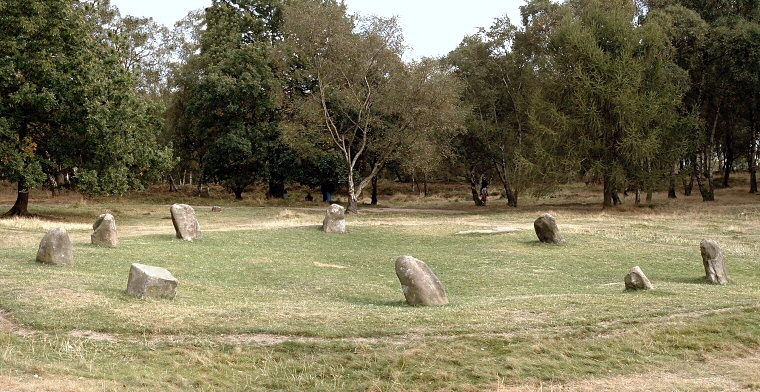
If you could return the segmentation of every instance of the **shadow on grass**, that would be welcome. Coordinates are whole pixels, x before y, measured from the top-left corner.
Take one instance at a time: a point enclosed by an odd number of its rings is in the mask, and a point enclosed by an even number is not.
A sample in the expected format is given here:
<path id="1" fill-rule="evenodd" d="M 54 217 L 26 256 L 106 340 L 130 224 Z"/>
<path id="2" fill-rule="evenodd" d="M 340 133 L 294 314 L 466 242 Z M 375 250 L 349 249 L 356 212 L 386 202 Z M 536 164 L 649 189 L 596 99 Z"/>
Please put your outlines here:
<path id="1" fill-rule="evenodd" d="M 675 277 L 664 279 L 662 280 L 674 283 L 692 284 L 707 285 L 711 285 L 707 280 L 705 276 L 692 277 L 688 277 L 682 276 L 684 277 Z"/>
<path id="2" fill-rule="evenodd" d="M 360 305 L 372 306 L 381 307 L 408 307 L 408 306 L 405 300 L 376 300 L 372 298 L 364 297 L 345 297 L 346 301 L 353 304 Z"/>

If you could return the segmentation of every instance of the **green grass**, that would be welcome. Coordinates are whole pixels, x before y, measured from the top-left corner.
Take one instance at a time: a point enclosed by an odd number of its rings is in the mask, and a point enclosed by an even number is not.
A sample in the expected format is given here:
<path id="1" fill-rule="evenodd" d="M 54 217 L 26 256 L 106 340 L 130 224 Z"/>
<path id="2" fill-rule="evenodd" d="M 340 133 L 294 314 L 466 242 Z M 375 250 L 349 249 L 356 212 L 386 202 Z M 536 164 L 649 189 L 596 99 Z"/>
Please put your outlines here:
<path id="1" fill-rule="evenodd" d="M 0 383 L 56 390 L 457 390 L 539 389 L 542 385 L 565 385 L 596 380 L 611 390 L 621 389 L 630 378 L 646 381 L 650 374 L 676 374 L 680 379 L 668 389 L 713 390 L 713 384 L 703 381 L 721 361 L 757 359 L 760 342 L 759 208 L 748 205 L 707 210 L 686 205 L 668 205 L 660 209 L 608 212 L 551 206 L 567 244 L 556 246 L 538 243 L 531 227 L 542 207 L 517 210 L 463 208 L 459 214 L 400 212 L 366 209 L 361 214 L 348 216 L 348 233 L 330 236 L 320 230 L 324 206 L 305 208 L 298 204 L 272 207 L 226 206 L 222 213 L 211 213 L 207 206 L 196 209 L 204 232 L 202 240 L 191 243 L 175 240 L 167 206 L 131 204 L 45 205 L 34 212 L 59 217 L 59 223 L 68 226 L 75 246 L 75 267 L 64 268 L 38 264 L 33 259 L 45 228 L 37 224 L 0 224 L 0 312 Z M 407 306 L 394 271 L 395 258 L 409 254 L 427 262 L 445 285 L 451 304 L 442 307 L 416 308 Z M 167 267 L 181 281 L 175 300 L 132 298 L 125 293 L 129 267 L 133 262 Z M 726 255 L 731 282 L 724 286 L 705 284 L 698 242 L 705 237 L 716 238 Z M 117 216 L 121 245 L 114 249 L 90 246 L 88 225 L 107 207 Z M 623 275 L 639 264 L 656 288 L 648 292 L 624 292 Z M 748 366 L 729 369 L 720 381 L 745 389 L 760 388 Z M 512 226 L 522 229 L 513 233 L 456 235 L 459 230 Z"/>

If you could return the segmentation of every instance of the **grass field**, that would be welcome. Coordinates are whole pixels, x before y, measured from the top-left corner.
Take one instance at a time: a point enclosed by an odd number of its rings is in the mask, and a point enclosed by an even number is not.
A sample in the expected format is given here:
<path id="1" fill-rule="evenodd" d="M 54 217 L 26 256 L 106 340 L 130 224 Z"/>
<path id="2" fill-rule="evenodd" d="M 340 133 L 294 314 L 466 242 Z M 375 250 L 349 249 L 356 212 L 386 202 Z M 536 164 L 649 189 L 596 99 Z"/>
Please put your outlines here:
<path id="1" fill-rule="evenodd" d="M 634 207 L 629 199 L 622 208 L 602 211 L 598 191 L 578 184 L 549 199 L 523 200 L 520 209 L 508 209 L 504 200 L 492 200 L 487 208 L 475 208 L 458 189 L 439 187 L 437 196 L 426 198 L 388 191 L 378 207 L 365 206 L 359 214 L 347 215 L 347 234 L 330 236 L 320 230 L 326 204 L 303 202 L 296 191 L 289 201 L 264 202 L 254 197 L 235 204 L 227 194 L 208 199 L 159 194 L 102 199 L 32 197 L 31 212 L 53 219 L 0 220 L 0 390 L 24 391 L 343 390 L 396 391 L 571 391 L 673 391 L 760 390 L 760 196 L 748 195 L 743 186 L 719 190 L 716 203 L 701 203 L 697 195 L 668 202 L 657 194 L 654 207 Z M 445 285 L 451 304 L 440 307 L 407 307 L 394 268 L 395 258 L 408 254 L 425 261 Z M 124 293 L 132 262 L 167 267 L 180 281 L 175 300 L 133 298 Z M 50 267 L 34 262 L 39 241 L 49 228 L 65 226 L 74 242 L 75 267 Z M 724 286 L 706 284 L 698 245 L 703 237 L 717 240 L 726 256 L 730 283 Z M 168 206 L 177 201 L 194 205 L 204 234 L 202 240 L 190 243 L 175 239 Z M 92 222 L 107 208 L 116 216 L 121 244 L 115 249 L 89 245 Z M 567 242 L 558 246 L 538 243 L 531 224 L 541 212 L 553 213 Z M 656 287 L 650 292 L 624 292 L 623 276 L 638 264 Z M 516 231 L 488 234 L 456 234 L 461 231 L 508 226 Z M 10 207 L 12 193 L 0 194 L 0 211 Z M 222 213 L 211 213 L 211 203 L 224 206 Z"/>

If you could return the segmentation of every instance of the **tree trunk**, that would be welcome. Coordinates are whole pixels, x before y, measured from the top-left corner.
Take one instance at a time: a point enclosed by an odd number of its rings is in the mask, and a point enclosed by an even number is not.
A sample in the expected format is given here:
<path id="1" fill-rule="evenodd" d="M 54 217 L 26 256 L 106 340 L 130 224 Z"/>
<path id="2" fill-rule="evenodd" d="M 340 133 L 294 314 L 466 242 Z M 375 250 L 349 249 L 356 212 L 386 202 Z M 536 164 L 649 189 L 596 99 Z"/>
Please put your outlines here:
<path id="1" fill-rule="evenodd" d="M 285 194 L 285 184 L 281 181 L 274 180 L 270 180 L 268 183 L 268 188 L 267 197 L 271 199 L 277 199 L 282 198 Z"/>
<path id="2" fill-rule="evenodd" d="M 351 192 L 349 192 L 349 204 L 347 209 L 346 212 L 351 213 L 358 213 L 358 197 L 354 194 Z"/>
<path id="3" fill-rule="evenodd" d="M 634 204 L 637 206 L 639 206 L 641 201 L 641 189 L 637 187 L 635 191 L 635 199 Z"/>
<path id="4" fill-rule="evenodd" d="M 348 181 L 348 188 L 349 204 L 346 211 L 348 213 L 358 213 L 358 196 L 356 193 L 356 189 L 354 183 L 353 170 L 349 170 Z"/>
<path id="5" fill-rule="evenodd" d="M 511 188 L 513 187 L 505 187 L 505 191 L 507 198 L 507 205 L 510 207 L 517 207 L 518 205 L 518 191 L 513 189 Z"/>
<path id="6" fill-rule="evenodd" d="M 750 175 L 750 193 L 757 193 L 758 189 L 756 172 L 758 148 L 757 133 L 757 121 L 755 112 L 753 108 L 751 116 L 750 123 L 751 136 L 748 158 L 748 168 Z"/>
<path id="7" fill-rule="evenodd" d="M 242 200 L 242 193 L 244 192 L 244 188 L 234 188 L 233 190 L 235 197 L 236 200 Z"/>
<path id="8" fill-rule="evenodd" d="M 485 204 L 481 199 L 480 195 L 478 191 L 478 186 L 480 183 L 480 179 L 475 172 L 474 167 L 470 172 L 469 178 L 471 187 L 471 192 L 474 203 L 478 206 L 484 206 Z"/>
<path id="9" fill-rule="evenodd" d="M 174 180 L 172 175 L 170 175 L 169 178 L 169 183 L 170 187 L 169 188 L 169 192 L 176 192 L 178 191 Z"/>
<path id="10" fill-rule="evenodd" d="M 611 180 L 608 175 L 604 175 L 603 184 L 603 208 L 612 207 L 613 205 L 613 196 L 614 192 Z"/>
<path id="11" fill-rule="evenodd" d="M 371 201 L 371 205 L 377 205 L 378 203 L 378 181 L 377 176 L 376 176 L 372 178 L 371 182 L 372 190 Z"/>
<path id="12" fill-rule="evenodd" d="M 729 187 L 729 178 L 734 165 L 735 155 L 733 143 L 734 143 L 733 131 L 732 131 L 730 126 L 726 132 L 725 148 L 724 173 L 722 185 L 724 187 Z"/>
<path id="13" fill-rule="evenodd" d="M 672 164 L 671 169 L 669 177 L 669 183 L 668 198 L 671 199 L 675 199 L 677 198 L 676 189 L 676 176 L 677 164 Z"/>
<path id="14" fill-rule="evenodd" d="M 710 131 L 710 135 L 704 152 L 698 152 L 698 155 L 695 161 L 695 174 L 703 201 L 715 201 L 714 194 L 712 167 L 712 159 L 714 148 L 714 137 L 716 132 L 719 114 L 719 110 L 716 110 L 714 120 Z"/>
<path id="15" fill-rule="evenodd" d="M 685 196 L 690 196 L 692 192 L 693 188 L 694 181 L 694 177 L 693 173 L 690 173 L 688 182 L 685 176 L 682 181 L 683 182 L 684 192 L 683 192 Z"/>
<path id="16" fill-rule="evenodd" d="M 621 205 L 623 204 L 616 189 L 613 189 L 612 193 L 612 197 L 613 203 L 615 206 Z"/>
<path id="17" fill-rule="evenodd" d="M 22 178 L 18 183 L 18 191 L 17 198 L 12 208 L 3 215 L 3 217 L 27 217 L 32 215 L 28 213 L 29 192 L 26 188 L 26 181 Z"/>

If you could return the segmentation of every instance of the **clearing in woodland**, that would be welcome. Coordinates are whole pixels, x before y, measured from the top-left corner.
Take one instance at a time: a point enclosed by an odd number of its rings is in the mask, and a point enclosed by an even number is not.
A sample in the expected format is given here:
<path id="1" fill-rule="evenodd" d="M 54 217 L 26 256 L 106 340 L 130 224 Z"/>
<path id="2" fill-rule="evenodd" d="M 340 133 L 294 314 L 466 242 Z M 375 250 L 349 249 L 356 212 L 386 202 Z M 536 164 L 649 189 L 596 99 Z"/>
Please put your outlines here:
<path id="1" fill-rule="evenodd" d="M 325 234 L 320 230 L 327 204 L 304 201 L 298 190 L 290 191 L 291 199 L 266 202 L 251 196 L 239 203 L 220 193 L 210 199 L 156 192 L 126 197 L 83 200 L 75 195 L 53 198 L 33 193 L 29 210 L 39 218 L 0 220 L 0 389 L 13 391 L 353 390 L 396 391 L 444 390 L 461 391 L 583 391 L 760 390 L 760 196 L 747 194 L 743 184 L 717 191 L 717 202 L 703 203 L 698 195 L 670 201 L 658 194 L 653 207 L 635 207 L 630 199 L 621 208 L 602 210 L 599 188 L 575 185 L 549 199 L 525 199 L 521 208 L 506 208 L 506 201 L 492 196 L 487 207 L 473 207 L 466 187 L 431 185 L 436 196 L 424 198 L 394 189 L 381 194 L 380 207 L 363 206 L 358 214 L 348 214 L 346 234 Z M 446 307 L 407 307 L 393 267 L 397 256 L 411 255 L 426 262 L 442 281 L 451 302 Z M 139 263 L 168 268 L 180 282 L 175 300 L 129 297 L 125 292 L 130 264 Z M 64 225 L 74 242 L 74 267 L 55 267 L 34 262 L 39 241 L 48 229 Z M 725 253 L 730 283 L 723 286 L 706 284 L 698 243 L 704 238 L 716 239 Z M 193 243 L 176 240 L 168 209 L 175 201 L 195 205 L 204 238 Z M 107 209 L 116 217 L 120 242 L 116 249 L 90 246 L 91 224 Z M 540 244 L 531 225 L 542 211 L 554 214 L 566 244 Z M 638 264 L 656 287 L 652 291 L 625 292 L 623 276 Z M 1 208 L 11 207 L 13 192 L 0 194 Z M 222 205 L 222 212 L 212 212 L 210 205 Z"/>

